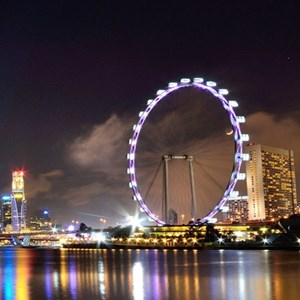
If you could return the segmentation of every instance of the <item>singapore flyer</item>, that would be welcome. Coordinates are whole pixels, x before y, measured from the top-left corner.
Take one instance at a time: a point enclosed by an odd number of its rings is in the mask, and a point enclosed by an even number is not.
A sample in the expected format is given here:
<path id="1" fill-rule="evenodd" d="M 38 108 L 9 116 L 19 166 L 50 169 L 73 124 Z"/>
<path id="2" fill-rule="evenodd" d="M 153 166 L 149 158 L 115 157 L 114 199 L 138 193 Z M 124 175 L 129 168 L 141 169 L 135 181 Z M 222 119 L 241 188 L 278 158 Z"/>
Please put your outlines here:
<path id="1" fill-rule="evenodd" d="M 177 82 L 170 82 L 167 88 L 158 90 L 155 97 L 147 101 L 146 109 L 140 112 L 138 121 L 133 127 L 133 135 L 129 142 L 130 148 L 127 158 L 129 163 L 127 172 L 130 179 L 129 185 L 133 192 L 133 199 L 138 202 L 141 211 L 147 214 L 150 220 L 155 221 L 158 225 L 173 224 L 202 223 L 210 220 L 221 211 L 228 200 L 236 193 L 234 189 L 238 180 L 245 179 L 245 174 L 241 172 L 241 165 L 246 156 L 243 152 L 243 142 L 249 139 L 248 135 L 241 132 L 240 123 L 245 123 L 245 117 L 237 116 L 234 110 L 238 105 L 236 100 L 227 100 L 229 93 L 227 89 L 217 88 L 217 84 L 212 81 L 206 81 L 202 78 L 188 79 L 184 78 Z"/>

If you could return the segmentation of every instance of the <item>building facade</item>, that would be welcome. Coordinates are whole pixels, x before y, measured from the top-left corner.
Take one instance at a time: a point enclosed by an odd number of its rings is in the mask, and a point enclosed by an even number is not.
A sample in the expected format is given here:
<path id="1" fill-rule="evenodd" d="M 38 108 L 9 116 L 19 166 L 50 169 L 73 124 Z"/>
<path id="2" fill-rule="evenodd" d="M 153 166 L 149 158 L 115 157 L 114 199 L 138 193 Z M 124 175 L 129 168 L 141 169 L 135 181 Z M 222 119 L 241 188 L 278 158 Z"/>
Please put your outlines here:
<path id="1" fill-rule="evenodd" d="M 48 210 L 37 210 L 33 212 L 32 212 L 29 218 L 28 226 L 30 230 L 50 230 L 52 225 L 51 220 L 51 218 Z"/>
<path id="2" fill-rule="evenodd" d="M 13 231 L 22 231 L 22 230 L 26 229 L 26 203 L 24 187 L 24 171 L 13 171 L 12 176 L 12 196 L 11 203 L 12 225 Z"/>
<path id="3" fill-rule="evenodd" d="M 297 201 L 296 191 L 295 170 L 293 150 L 288 150 L 256 144 L 248 144 L 245 149 L 249 156 L 249 161 L 246 161 L 246 171 L 247 183 L 249 220 L 274 220 L 289 216 L 290 215 L 296 213 Z"/>
<path id="4" fill-rule="evenodd" d="M 226 204 L 227 208 L 227 220 L 231 221 L 232 222 L 237 222 L 242 223 L 248 220 L 249 219 L 248 212 L 248 197 L 246 196 L 239 196 L 241 197 L 230 198 L 228 199 Z"/>
<path id="5" fill-rule="evenodd" d="M 11 195 L 2 195 L 1 200 L 1 231 L 11 231 L 12 222 L 11 207 Z"/>

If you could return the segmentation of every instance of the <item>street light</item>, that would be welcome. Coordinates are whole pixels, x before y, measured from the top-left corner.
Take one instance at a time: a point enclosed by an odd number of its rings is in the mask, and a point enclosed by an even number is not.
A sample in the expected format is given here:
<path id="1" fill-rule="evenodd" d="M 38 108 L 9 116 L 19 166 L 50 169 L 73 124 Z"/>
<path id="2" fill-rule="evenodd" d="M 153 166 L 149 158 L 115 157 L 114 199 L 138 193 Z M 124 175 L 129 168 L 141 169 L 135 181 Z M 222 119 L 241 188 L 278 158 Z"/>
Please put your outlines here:
<path id="1" fill-rule="evenodd" d="M 265 244 L 269 243 L 269 242 L 268 238 L 263 238 L 263 243 Z"/>

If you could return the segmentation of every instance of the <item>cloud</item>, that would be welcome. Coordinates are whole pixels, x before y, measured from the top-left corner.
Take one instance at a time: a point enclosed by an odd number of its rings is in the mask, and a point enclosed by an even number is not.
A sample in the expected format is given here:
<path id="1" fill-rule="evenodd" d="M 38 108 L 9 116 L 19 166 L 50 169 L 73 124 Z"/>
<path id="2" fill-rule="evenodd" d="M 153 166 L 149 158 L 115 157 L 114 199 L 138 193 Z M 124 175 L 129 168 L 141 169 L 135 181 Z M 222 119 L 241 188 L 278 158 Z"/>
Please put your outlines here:
<path id="1" fill-rule="evenodd" d="M 105 122 L 96 125 L 87 132 L 77 137 L 67 149 L 67 153 L 70 159 L 70 168 L 75 167 L 72 177 L 76 179 L 72 185 L 68 184 L 68 188 L 62 191 L 60 197 L 65 206 L 75 208 L 79 211 L 91 214 L 104 215 L 112 215 L 117 214 L 124 207 L 131 207 L 133 203 L 128 185 L 128 177 L 126 172 L 127 166 L 126 154 L 129 149 L 128 141 L 130 137 L 133 120 L 127 118 L 112 114 Z"/>
<path id="2" fill-rule="evenodd" d="M 59 169 L 55 169 L 55 170 L 50 171 L 44 174 L 44 175 L 46 178 L 59 177 L 63 176 L 64 174 L 63 170 Z"/>
<path id="3" fill-rule="evenodd" d="M 124 166 L 124 160 L 126 163 L 126 153 L 128 145 L 127 142 L 129 135 L 129 131 L 130 125 L 129 121 L 114 114 L 107 121 L 102 124 L 95 125 L 87 134 L 79 136 L 70 146 L 69 151 L 71 160 L 76 164 L 82 167 L 93 169 L 101 169 L 102 172 L 107 172 L 111 173 L 114 169 L 116 171 L 120 169 L 120 165 Z"/>
<path id="4" fill-rule="evenodd" d="M 248 116 L 243 131 L 249 133 L 250 137 L 250 141 L 257 144 L 261 144 L 285 149 L 293 150 L 294 154 L 296 174 L 297 185 L 298 189 L 298 196 L 299 198 L 300 184 L 300 126 L 299 119 L 295 118 L 300 115 L 300 111 L 294 112 L 294 114 L 290 116 L 283 116 L 281 119 L 271 114 L 263 112 L 258 112 L 254 114 Z"/>
<path id="5" fill-rule="evenodd" d="M 86 205 L 90 204 L 91 200 L 92 197 L 100 194 L 102 189 L 101 184 L 97 182 L 94 182 L 89 184 L 78 187 L 79 186 L 73 187 L 71 187 L 67 189 L 62 197 L 63 202 L 72 207 L 86 206 Z"/>
<path id="6" fill-rule="evenodd" d="M 296 120 L 291 117 L 286 117 L 279 119 L 273 115 L 263 112 L 258 112 L 247 117 L 247 121 L 245 124 L 245 129 L 250 136 L 250 141 L 255 143 L 260 144 L 287 149 L 293 150 L 295 157 L 295 161 L 298 167 L 298 171 L 300 171 L 300 124 Z"/>
<path id="7" fill-rule="evenodd" d="M 41 193 L 46 193 L 50 191 L 53 186 L 53 180 L 54 180 L 59 177 L 62 177 L 64 173 L 63 171 L 59 169 L 55 169 L 46 173 L 38 174 L 37 176 L 29 175 L 26 179 L 26 197 L 30 198 L 34 198 Z"/>

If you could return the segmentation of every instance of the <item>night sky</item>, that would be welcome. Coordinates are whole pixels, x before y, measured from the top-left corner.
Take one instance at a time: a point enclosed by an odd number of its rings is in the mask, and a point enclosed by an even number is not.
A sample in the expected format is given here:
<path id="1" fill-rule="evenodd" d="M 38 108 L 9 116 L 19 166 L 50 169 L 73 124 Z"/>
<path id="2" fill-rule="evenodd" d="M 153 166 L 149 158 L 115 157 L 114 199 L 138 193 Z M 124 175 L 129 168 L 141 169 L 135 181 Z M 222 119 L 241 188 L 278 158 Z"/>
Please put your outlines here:
<path id="1" fill-rule="evenodd" d="M 247 122 L 243 129 L 250 137 L 252 142 L 294 150 L 297 171 L 298 199 L 300 195 L 300 85 L 300 21 L 295 1 L 154 1 L 110 1 L 99 0 L 95 1 L 6 1 L 0 8 L 0 136 L 1 140 L 0 163 L 0 193 L 9 193 L 11 189 L 11 171 L 18 168 L 26 169 L 25 188 L 29 210 L 48 208 L 56 223 L 66 223 L 73 219 L 82 221 L 93 227 L 100 227 L 99 217 L 104 216 L 112 226 L 135 213 L 136 205 L 131 199 L 131 192 L 128 188 L 127 165 L 126 155 L 132 126 L 137 120 L 139 111 L 144 109 L 146 100 L 153 97 L 158 89 L 166 87 L 169 81 L 177 81 L 183 77 L 201 77 L 218 82 L 218 87 L 229 89 L 231 98 L 239 100 L 239 114 L 246 116 Z"/>

